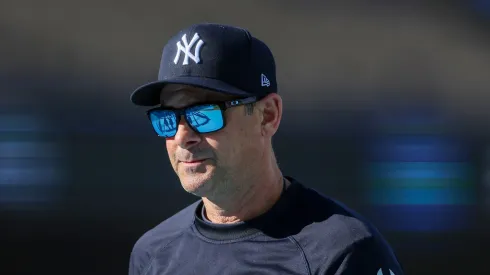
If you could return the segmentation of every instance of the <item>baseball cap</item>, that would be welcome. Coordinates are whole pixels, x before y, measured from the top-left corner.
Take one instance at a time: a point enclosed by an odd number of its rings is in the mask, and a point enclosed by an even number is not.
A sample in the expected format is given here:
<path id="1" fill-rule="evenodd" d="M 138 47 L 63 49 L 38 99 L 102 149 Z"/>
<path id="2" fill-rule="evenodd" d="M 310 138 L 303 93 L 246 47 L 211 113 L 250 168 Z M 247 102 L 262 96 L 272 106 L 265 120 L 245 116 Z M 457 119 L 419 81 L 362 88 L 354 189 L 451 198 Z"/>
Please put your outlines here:
<path id="1" fill-rule="evenodd" d="M 138 87 L 131 95 L 131 100 L 134 104 L 142 106 L 152 106 L 160 104 L 160 91 L 167 84 L 185 84 L 205 88 L 227 94 L 246 97 L 252 96 L 263 97 L 270 93 L 277 93 L 275 62 L 272 52 L 265 43 L 251 35 L 249 31 L 245 29 L 227 25 L 208 23 L 202 23 L 193 25 L 181 31 L 171 38 L 163 49 L 158 76 L 157 80 Z"/>

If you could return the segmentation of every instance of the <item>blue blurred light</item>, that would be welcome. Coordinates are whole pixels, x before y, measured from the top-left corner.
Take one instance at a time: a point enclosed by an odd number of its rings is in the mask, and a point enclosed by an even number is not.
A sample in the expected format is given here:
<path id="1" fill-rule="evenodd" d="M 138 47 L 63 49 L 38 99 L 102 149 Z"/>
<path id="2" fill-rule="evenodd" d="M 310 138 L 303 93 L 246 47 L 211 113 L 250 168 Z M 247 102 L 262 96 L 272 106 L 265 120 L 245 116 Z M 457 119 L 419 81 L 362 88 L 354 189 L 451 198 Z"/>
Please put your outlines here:
<path id="1" fill-rule="evenodd" d="M 437 231 L 458 230 L 468 225 L 468 212 L 474 204 L 476 199 L 476 192 L 474 180 L 475 167 L 471 165 L 470 150 L 463 141 L 444 135 L 445 120 L 430 111 L 386 115 L 382 117 L 378 117 L 375 123 L 377 127 L 376 139 L 372 142 L 368 150 L 367 177 L 370 184 L 366 196 L 372 206 L 375 221 L 379 226 L 389 230 L 412 231 Z"/>
<path id="2" fill-rule="evenodd" d="M 53 141 L 39 140 L 37 133 L 42 132 L 46 133 L 50 130 L 47 126 L 47 123 L 38 117 L 34 116 L 20 115 L 4 115 L 0 117 L 0 133 L 4 133 L 5 137 L 0 142 L 0 206 L 17 207 L 23 208 L 29 206 L 33 209 L 39 209 L 39 206 L 51 204 L 60 200 L 60 185 L 65 177 L 63 170 L 64 157 L 64 153 L 59 143 Z"/>
<path id="3" fill-rule="evenodd" d="M 416 188 L 398 188 L 378 188 L 371 190 L 370 197 L 372 202 L 378 205 L 455 205 L 467 205 L 472 204 L 475 196 L 474 192 L 465 187 L 439 188 L 428 188 L 424 187 Z"/>
<path id="4" fill-rule="evenodd" d="M 428 178 L 451 179 L 463 179 L 470 176 L 470 166 L 465 163 L 452 163 L 430 162 L 386 162 L 382 163 L 375 163 L 371 164 L 371 171 L 370 169 L 371 178 L 387 178 L 395 180 L 396 179 L 423 179 Z"/>
<path id="5" fill-rule="evenodd" d="M 459 143 L 442 139 L 439 137 L 403 136 L 399 137 L 381 138 L 371 145 L 370 150 L 370 157 L 371 161 L 393 161 L 416 162 L 441 162 L 464 161 L 468 160 L 470 151 Z"/>
<path id="6" fill-rule="evenodd" d="M 18 115 L 0 115 L 0 132 L 38 132 L 47 131 L 51 129 L 47 124 L 40 119 L 33 116 L 16 114 Z"/>

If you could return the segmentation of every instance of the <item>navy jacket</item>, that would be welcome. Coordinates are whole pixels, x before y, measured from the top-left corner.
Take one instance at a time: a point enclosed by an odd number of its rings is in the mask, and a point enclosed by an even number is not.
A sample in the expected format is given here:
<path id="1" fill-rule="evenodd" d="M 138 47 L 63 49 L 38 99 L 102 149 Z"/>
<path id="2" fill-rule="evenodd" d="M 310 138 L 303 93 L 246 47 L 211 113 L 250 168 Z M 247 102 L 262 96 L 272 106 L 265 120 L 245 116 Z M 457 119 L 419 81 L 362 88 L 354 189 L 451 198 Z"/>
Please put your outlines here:
<path id="1" fill-rule="evenodd" d="M 129 270 L 129 275 L 218 275 L 261 274 L 265 275 L 292 274 L 311 275 L 403 275 L 402 269 L 390 246 L 374 227 L 360 216 L 341 204 L 299 183 L 292 178 L 288 178 L 292 183 L 283 193 L 278 202 L 266 213 L 250 221 L 227 225 L 213 224 L 203 219 L 201 213 L 203 205 L 201 201 L 194 203 L 155 227 L 143 235 L 136 243 L 131 254 Z"/>

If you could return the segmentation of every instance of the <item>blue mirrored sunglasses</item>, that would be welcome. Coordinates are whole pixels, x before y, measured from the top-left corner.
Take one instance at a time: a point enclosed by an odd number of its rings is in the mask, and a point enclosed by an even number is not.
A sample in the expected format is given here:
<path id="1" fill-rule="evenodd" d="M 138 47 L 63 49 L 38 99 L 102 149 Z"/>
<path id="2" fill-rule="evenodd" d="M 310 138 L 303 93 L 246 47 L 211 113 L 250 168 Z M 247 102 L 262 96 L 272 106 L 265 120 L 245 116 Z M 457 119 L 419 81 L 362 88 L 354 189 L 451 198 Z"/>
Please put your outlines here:
<path id="1" fill-rule="evenodd" d="M 248 98 L 233 100 L 224 102 L 199 104 L 186 107 L 182 109 L 173 109 L 162 107 L 158 107 L 147 111 L 148 116 L 154 129 L 158 136 L 168 138 L 175 137 L 181 117 L 183 116 L 188 125 L 197 133 L 208 133 L 215 132 L 225 127 L 226 123 L 224 115 L 224 111 L 229 108 L 252 103 L 257 101 L 257 97 L 248 97 Z"/>

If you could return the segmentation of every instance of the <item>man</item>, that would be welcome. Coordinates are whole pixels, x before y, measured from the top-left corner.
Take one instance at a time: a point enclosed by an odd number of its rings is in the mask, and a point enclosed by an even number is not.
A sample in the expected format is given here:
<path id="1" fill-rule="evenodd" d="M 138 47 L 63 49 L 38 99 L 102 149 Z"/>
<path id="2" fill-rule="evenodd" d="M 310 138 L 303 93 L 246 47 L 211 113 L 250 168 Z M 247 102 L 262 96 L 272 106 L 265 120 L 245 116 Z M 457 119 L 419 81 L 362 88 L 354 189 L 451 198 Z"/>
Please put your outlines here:
<path id="1" fill-rule="evenodd" d="M 388 244 L 370 224 L 342 205 L 301 184 L 291 177 L 283 176 L 274 155 L 271 140 L 279 127 L 283 111 L 282 99 L 277 92 L 275 61 L 269 48 L 246 30 L 230 26 L 214 24 L 197 24 L 183 30 L 173 37 L 164 48 L 157 81 L 138 88 L 131 96 L 132 103 L 142 106 L 158 106 L 147 111 L 148 117 L 157 135 L 165 138 L 169 159 L 185 190 L 202 198 L 150 230 L 137 241 L 131 254 L 129 275 L 241 274 L 333 274 L 402 275 L 402 269 Z"/>

